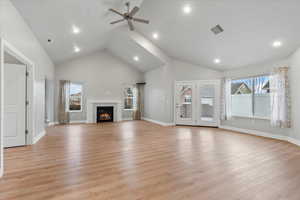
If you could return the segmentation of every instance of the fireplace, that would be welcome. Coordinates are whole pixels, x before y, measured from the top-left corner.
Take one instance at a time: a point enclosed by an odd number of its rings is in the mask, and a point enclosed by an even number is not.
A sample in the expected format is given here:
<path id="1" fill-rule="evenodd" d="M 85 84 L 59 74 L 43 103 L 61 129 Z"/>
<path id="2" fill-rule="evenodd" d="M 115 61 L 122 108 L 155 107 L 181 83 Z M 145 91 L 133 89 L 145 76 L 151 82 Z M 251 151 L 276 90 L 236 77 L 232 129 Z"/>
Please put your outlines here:
<path id="1" fill-rule="evenodd" d="M 97 123 L 106 122 L 113 122 L 114 120 L 114 107 L 112 106 L 101 106 L 97 107 Z"/>

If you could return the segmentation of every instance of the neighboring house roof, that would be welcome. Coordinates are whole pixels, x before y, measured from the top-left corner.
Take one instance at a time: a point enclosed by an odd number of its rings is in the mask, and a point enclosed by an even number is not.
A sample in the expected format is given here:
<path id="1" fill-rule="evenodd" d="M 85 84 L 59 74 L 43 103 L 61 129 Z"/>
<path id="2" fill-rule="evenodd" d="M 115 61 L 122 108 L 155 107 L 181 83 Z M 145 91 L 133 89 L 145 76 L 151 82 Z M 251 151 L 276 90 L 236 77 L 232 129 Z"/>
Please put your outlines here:
<path id="1" fill-rule="evenodd" d="M 81 93 L 77 93 L 75 94 L 71 94 L 71 96 L 79 96 L 77 97 L 81 96 Z"/>
<path id="2" fill-rule="evenodd" d="M 267 81 L 262 88 L 264 90 L 269 90 L 270 88 L 270 81 Z"/>
<path id="3" fill-rule="evenodd" d="M 243 83 L 233 83 L 231 86 L 231 94 L 250 94 L 252 92 L 250 88 L 249 88 L 247 84 Z"/>

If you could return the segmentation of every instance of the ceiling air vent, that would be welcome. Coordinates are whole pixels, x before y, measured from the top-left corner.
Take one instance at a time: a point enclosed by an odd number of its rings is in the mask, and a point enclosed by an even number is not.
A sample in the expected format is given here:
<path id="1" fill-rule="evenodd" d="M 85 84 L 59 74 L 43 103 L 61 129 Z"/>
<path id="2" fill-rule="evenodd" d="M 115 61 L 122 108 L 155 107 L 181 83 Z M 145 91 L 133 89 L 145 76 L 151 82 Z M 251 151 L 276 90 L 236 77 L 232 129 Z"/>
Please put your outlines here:
<path id="1" fill-rule="evenodd" d="M 219 25 L 217 25 L 211 29 L 212 32 L 217 35 L 218 34 L 223 32 L 225 30 Z"/>

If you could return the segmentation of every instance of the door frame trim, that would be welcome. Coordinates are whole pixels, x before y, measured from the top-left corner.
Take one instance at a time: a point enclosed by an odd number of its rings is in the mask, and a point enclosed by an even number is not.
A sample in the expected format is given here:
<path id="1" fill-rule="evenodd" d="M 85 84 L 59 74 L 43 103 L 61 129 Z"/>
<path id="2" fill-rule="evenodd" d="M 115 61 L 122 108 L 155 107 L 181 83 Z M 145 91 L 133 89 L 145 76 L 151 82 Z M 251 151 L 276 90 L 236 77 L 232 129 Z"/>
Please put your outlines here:
<path id="1" fill-rule="evenodd" d="M 34 122 L 33 118 L 34 114 L 34 74 L 35 64 L 15 47 L 2 38 L 0 38 L 0 178 L 4 173 L 4 164 L 3 166 L 4 160 L 4 146 L 3 142 L 4 138 L 3 136 L 4 114 L 4 52 L 9 54 L 24 64 L 25 64 L 28 75 L 26 79 L 27 83 L 26 94 L 26 100 L 30 103 L 26 107 L 26 128 L 29 134 L 25 135 L 26 139 L 26 145 L 30 145 L 33 144 L 34 128 Z"/>

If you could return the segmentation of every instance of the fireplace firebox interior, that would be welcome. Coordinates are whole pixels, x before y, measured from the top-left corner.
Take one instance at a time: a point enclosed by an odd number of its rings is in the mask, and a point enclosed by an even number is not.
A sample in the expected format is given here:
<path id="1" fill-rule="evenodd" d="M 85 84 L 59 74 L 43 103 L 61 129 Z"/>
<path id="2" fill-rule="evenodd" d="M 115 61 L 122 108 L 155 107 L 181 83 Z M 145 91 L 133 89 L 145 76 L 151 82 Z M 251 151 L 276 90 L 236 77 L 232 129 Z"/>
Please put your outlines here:
<path id="1" fill-rule="evenodd" d="M 97 123 L 108 122 L 113 122 L 114 120 L 113 116 L 114 110 L 112 106 L 99 106 L 101 107 L 97 107 Z"/>

